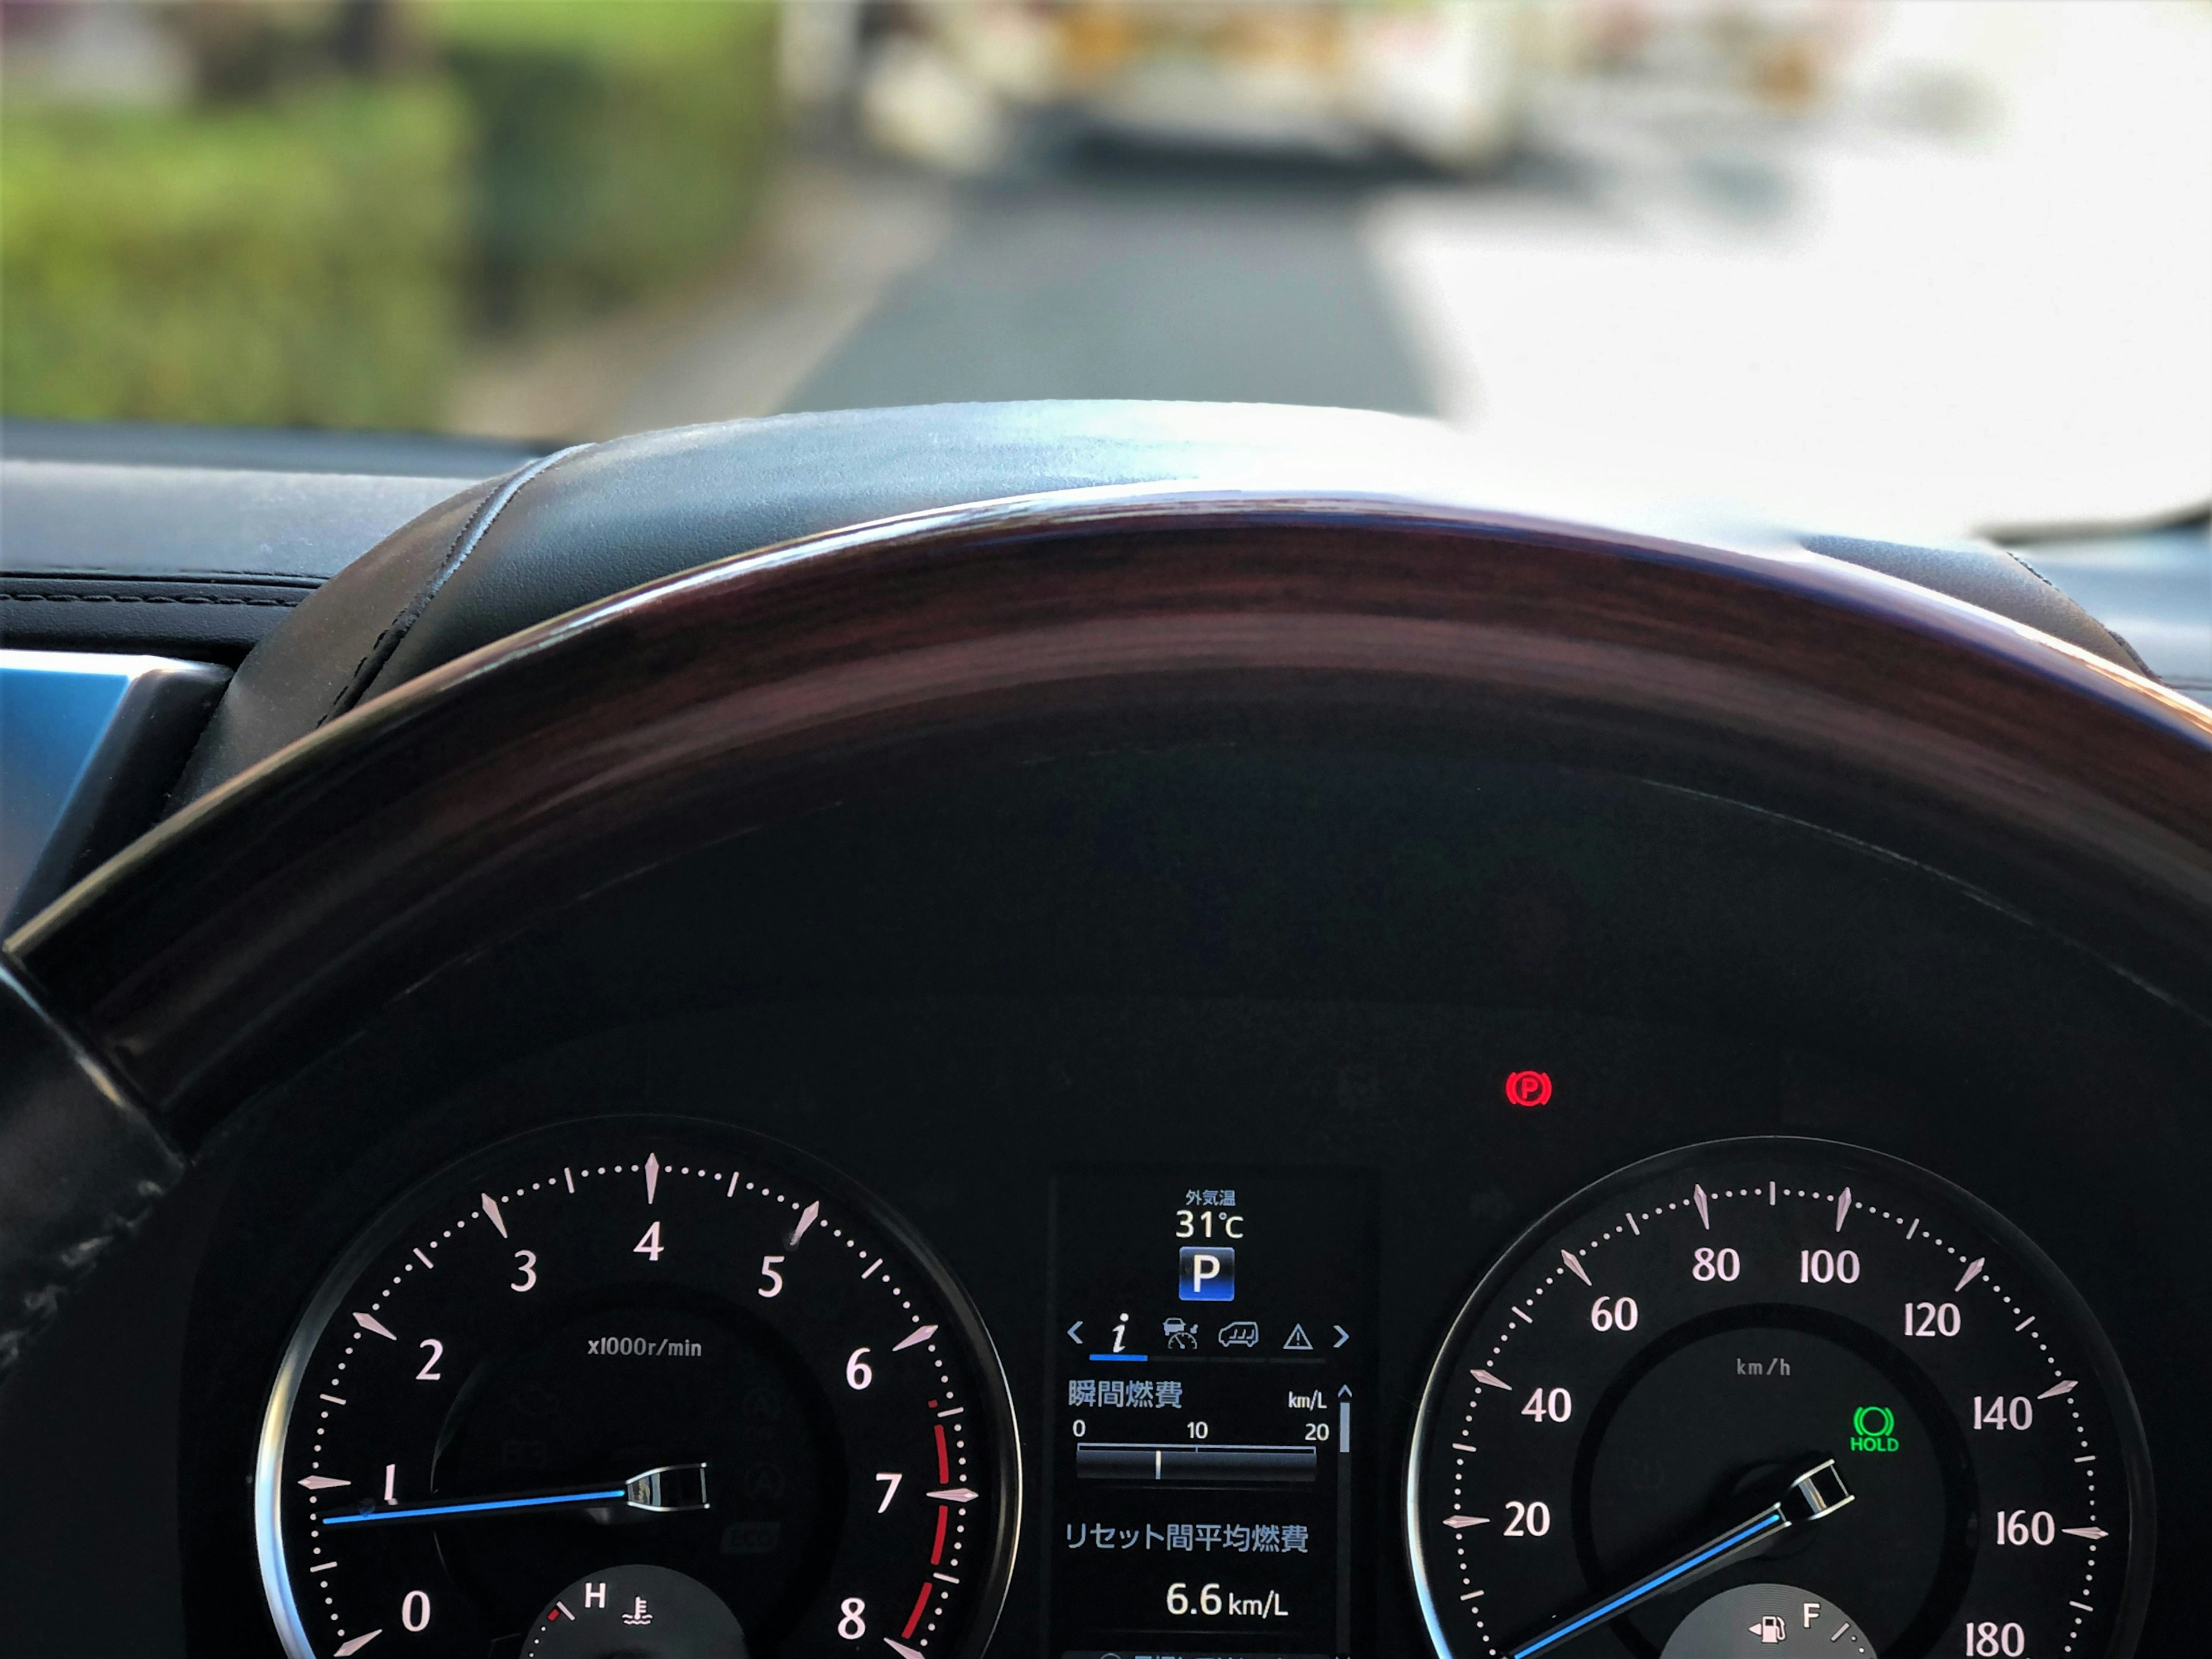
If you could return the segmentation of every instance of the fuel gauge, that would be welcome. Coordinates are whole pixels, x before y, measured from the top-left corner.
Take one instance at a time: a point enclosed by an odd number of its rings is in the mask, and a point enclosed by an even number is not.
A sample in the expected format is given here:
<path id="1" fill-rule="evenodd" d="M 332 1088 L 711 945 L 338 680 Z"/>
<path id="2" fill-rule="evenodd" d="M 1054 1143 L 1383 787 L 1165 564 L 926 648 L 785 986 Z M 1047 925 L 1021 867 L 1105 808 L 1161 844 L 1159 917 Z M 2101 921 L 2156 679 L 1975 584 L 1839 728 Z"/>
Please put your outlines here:
<path id="1" fill-rule="evenodd" d="M 1842 1609 L 1797 1585 L 1756 1582 L 1722 1591 L 1695 1607 L 1678 1626 L 1662 1651 L 1662 1659 L 1754 1659 L 1794 1640 L 1801 1650 L 1809 1642 L 1820 1654 L 1838 1659 L 1875 1659 L 1875 1653 L 1859 1626 Z"/>

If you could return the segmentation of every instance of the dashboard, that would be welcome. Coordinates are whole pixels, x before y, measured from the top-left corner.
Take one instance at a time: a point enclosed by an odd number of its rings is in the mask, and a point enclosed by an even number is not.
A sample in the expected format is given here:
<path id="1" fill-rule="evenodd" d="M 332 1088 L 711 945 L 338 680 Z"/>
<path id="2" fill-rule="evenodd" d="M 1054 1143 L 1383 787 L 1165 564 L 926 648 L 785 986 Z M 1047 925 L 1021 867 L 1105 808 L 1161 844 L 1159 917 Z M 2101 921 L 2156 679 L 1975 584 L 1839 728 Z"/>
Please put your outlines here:
<path id="1" fill-rule="evenodd" d="M 1049 1656 L 1054 1659 L 1822 1653 L 2098 1658 L 2197 1650 L 2192 1565 L 2212 1558 L 2201 1187 L 2212 1167 L 2212 1028 L 2188 866 L 2206 744 L 2172 771 L 2113 724 L 2172 807 L 2153 886 L 2118 783 L 2071 843 L 1903 716 L 1869 737 L 1809 696 L 1801 728 L 1732 726 L 1741 684 L 1650 675 L 1600 708 L 1562 691 L 1560 653 L 1512 694 L 1454 691 L 1449 673 L 1381 679 L 1338 632 L 1294 677 L 1218 619 L 1280 617 L 1285 548 L 1328 536 L 1297 568 L 1329 615 L 1382 616 L 1364 571 L 1402 580 L 1442 509 L 1413 520 L 1204 501 L 1194 566 L 1184 501 L 1040 559 L 1052 524 L 911 527 L 941 538 L 927 564 L 769 561 L 436 667 L 238 777 L 125 854 L 9 941 L 9 973 L 109 1066 L 181 1156 L 137 1237 L 117 1246 L 0 1390 L 1 1575 L 26 1650 L 368 1658 L 443 1656 Z M 2008 696 L 1964 684 L 1957 636 L 1862 638 L 1809 629 L 1778 600 L 1746 623 L 1803 689 L 1832 659 L 1863 708 L 1938 708 L 1954 735 Z M 1411 674 L 1430 635 L 1477 608 L 1533 630 L 1534 579 L 1453 548 L 1403 629 L 1363 647 Z M 950 584 L 996 611 L 961 656 L 958 717 L 889 714 L 884 665 L 926 661 L 943 684 Z M 1601 680 L 1587 574 L 1546 615 Z M 1695 655 L 1636 597 L 1636 649 Z M 1161 620 L 1181 594 L 1211 622 L 1192 655 Z M 1119 681 L 1135 616 L 1163 655 Z M 994 658 L 973 641 L 1085 629 Z M 1048 571 L 1049 615 L 1005 573 Z"/>

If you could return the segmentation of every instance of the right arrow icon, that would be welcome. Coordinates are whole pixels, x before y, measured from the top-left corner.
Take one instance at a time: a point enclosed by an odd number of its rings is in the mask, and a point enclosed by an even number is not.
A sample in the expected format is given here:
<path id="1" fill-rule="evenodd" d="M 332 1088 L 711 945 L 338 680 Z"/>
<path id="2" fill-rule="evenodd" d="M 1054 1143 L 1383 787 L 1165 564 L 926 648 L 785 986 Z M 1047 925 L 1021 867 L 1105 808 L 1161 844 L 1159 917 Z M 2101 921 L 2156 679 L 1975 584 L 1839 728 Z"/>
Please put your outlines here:
<path id="1" fill-rule="evenodd" d="M 1339 1348 L 1346 1345 L 1351 1339 L 1351 1334 L 1340 1324 L 1334 1327 L 1337 1334 L 1337 1340 L 1334 1346 Z"/>

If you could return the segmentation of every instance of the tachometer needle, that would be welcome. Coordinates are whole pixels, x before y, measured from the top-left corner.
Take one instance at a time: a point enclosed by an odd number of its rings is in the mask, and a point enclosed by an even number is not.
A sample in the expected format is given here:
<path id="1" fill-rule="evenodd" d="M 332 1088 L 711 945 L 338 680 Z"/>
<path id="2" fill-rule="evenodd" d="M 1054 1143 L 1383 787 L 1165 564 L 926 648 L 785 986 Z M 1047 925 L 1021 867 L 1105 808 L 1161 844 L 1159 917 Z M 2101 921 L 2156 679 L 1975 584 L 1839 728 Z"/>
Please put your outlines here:
<path id="1" fill-rule="evenodd" d="M 1783 1531 L 1823 1519 L 1855 1500 L 1831 1458 L 1794 1479 L 1779 1500 L 1627 1588 L 1609 1595 L 1590 1607 L 1553 1624 L 1547 1631 L 1513 1650 L 1510 1659 L 1531 1659 L 1573 1637 L 1624 1613 L 1661 1594 L 1668 1593 L 1767 1546 Z"/>
<path id="2" fill-rule="evenodd" d="M 642 1472 L 617 1486 L 536 1492 L 322 1516 L 319 1524 L 334 1527 L 430 1520 L 557 1508 L 587 1508 L 620 1502 L 641 1511 L 656 1514 L 710 1509 L 706 1483 L 706 1463 L 665 1466 Z"/>

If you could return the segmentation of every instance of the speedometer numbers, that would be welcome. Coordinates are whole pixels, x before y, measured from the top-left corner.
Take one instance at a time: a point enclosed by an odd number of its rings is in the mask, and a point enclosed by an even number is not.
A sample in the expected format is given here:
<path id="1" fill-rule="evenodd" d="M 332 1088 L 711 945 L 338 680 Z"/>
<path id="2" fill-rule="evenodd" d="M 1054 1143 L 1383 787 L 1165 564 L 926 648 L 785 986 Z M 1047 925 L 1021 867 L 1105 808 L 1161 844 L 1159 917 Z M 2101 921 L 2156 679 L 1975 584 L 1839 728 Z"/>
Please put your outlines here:
<path id="1" fill-rule="evenodd" d="M 641 1652 L 736 1659 L 744 1654 L 972 1656 L 987 1640 L 1005 1593 L 1018 1513 L 1018 1473 L 1006 1386 L 982 1328 L 956 1285 L 897 1224 L 791 1152 L 708 1123 L 630 1117 L 568 1124 L 512 1141 L 430 1182 L 391 1211 L 326 1280 L 295 1336 L 268 1407 L 255 1486 L 264 1588 L 291 1659 Z"/>
<path id="2" fill-rule="evenodd" d="M 1416 1428 L 1406 1515 L 1422 1610 L 1438 1653 L 1451 1658 L 1747 1651 L 1788 1641 L 1823 1652 L 2000 1659 L 2105 1659 L 2129 1650 L 2148 1588 L 2151 1505 L 2142 1432 L 2116 1362 L 2087 1310 L 2051 1263 L 1996 1215 L 1937 1177 L 1881 1155 L 1817 1141 L 1776 1139 L 1711 1144 L 1638 1164 L 1578 1196 L 1538 1224 L 1485 1279 L 1457 1320 L 1430 1378 Z"/>

